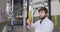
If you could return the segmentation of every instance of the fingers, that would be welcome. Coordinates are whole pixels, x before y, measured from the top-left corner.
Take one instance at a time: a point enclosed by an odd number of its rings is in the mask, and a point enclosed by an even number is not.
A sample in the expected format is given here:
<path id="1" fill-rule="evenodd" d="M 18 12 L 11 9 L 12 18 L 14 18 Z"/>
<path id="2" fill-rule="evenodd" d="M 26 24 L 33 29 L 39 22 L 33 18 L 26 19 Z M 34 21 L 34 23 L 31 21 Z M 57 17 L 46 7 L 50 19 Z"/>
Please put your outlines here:
<path id="1" fill-rule="evenodd" d="M 29 22 L 29 17 L 27 20 L 27 24 L 31 24 Z"/>

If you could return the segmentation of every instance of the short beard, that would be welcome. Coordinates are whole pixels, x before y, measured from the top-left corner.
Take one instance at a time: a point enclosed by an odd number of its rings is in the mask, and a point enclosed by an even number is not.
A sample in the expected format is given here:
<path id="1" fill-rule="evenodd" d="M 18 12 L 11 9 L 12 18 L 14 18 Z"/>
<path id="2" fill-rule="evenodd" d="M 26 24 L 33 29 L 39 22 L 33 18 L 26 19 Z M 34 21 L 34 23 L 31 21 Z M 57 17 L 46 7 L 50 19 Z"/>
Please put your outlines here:
<path id="1" fill-rule="evenodd" d="M 42 17 L 44 18 L 39 18 L 42 20 L 46 18 L 46 16 Z"/>

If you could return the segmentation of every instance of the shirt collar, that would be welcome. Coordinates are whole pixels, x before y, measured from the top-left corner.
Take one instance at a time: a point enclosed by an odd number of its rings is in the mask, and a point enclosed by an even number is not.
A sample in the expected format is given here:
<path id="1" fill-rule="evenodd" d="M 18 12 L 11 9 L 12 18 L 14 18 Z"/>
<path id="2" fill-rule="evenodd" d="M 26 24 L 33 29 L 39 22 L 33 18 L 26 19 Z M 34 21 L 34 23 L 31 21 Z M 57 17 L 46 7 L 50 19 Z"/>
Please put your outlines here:
<path id="1" fill-rule="evenodd" d="M 46 18 L 41 21 L 46 21 L 48 18 L 49 17 L 44 17 Z M 41 20 L 41 19 L 40 18 L 40 20 Z"/>

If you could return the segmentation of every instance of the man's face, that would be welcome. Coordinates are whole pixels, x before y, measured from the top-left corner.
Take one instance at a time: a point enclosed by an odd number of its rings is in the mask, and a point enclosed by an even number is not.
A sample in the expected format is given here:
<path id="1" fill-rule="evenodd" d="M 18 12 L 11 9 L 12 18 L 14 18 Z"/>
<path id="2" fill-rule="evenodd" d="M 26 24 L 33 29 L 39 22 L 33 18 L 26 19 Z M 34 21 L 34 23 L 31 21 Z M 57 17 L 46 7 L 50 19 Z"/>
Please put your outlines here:
<path id="1" fill-rule="evenodd" d="M 47 14 L 43 11 L 40 11 L 39 14 L 39 18 L 41 19 L 45 17 L 46 15 Z"/>

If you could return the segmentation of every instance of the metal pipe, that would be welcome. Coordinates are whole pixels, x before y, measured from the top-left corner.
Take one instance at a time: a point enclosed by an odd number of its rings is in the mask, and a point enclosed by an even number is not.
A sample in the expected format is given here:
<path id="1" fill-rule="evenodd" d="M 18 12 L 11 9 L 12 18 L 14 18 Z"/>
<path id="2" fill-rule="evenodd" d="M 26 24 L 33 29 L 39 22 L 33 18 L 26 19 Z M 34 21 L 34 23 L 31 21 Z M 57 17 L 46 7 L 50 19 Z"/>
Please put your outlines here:
<path id="1" fill-rule="evenodd" d="M 28 18 L 29 6 L 29 0 L 27 0 L 27 18 Z"/>
<path id="2" fill-rule="evenodd" d="M 49 10 L 49 18 L 51 21 L 51 0 L 48 0 L 48 4 Z"/>
<path id="3" fill-rule="evenodd" d="M 23 7 L 23 32 L 26 32 L 26 18 L 25 15 L 26 17 L 25 12 L 25 8 Z M 24 7 L 25 1 L 25 0 L 23 0 L 23 5 Z"/>
<path id="4" fill-rule="evenodd" d="M 23 7 L 23 0 L 21 0 L 21 8 Z M 21 13 L 22 16 L 23 9 L 21 9 Z"/>
<path id="5" fill-rule="evenodd" d="M 12 0 L 12 10 L 13 12 L 14 2 L 14 1 Z"/>

